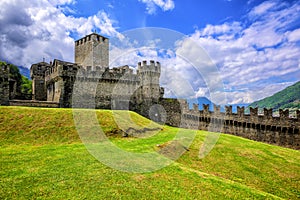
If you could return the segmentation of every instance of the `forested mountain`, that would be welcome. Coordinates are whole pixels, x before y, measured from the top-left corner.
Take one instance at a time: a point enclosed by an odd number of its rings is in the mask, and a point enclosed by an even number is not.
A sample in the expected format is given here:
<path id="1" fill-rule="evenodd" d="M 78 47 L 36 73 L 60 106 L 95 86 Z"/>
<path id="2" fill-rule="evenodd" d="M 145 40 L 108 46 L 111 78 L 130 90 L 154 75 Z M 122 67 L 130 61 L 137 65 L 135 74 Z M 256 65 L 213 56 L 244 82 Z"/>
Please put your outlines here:
<path id="1" fill-rule="evenodd" d="M 249 105 L 249 107 L 269 108 L 273 108 L 273 110 L 284 109 L 288 109 L 293 110 L 300 109 L 300 81 L 271 96 L 258 101 L 254 102 Z"/>

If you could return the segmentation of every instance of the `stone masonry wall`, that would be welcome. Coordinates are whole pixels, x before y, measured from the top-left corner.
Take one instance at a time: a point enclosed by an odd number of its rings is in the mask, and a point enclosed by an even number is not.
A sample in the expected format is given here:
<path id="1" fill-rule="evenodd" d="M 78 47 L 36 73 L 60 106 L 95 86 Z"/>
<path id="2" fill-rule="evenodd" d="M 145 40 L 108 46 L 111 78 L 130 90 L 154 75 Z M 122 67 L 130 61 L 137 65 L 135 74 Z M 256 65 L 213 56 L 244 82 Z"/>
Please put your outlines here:
<path id="1" fill-rule="evenodd" d="M 264 109 L 264 115 L 258 115 L 258 108 L 250 108 L 250 114 L 244 114 L 244 107 L 238 107 L 237 113 L 232 113 L 232 107 L 227 105 L 225 113 L 220 112 L 220 107 L 214 105 L 214 112 L 209 111 L 208 105 L 203 105 L 204 110 L 198 110 L 198 105 L 194 104 L 194 109 L 190 110 L 187 103 L 182 103 L 181 120 L 182 127 L 196 129 L 226 133 L 239 136 L 253 140 L 277 145 L 296 149 L 300 149 L 300 133 L 299 129 L 300 125 L 300 110 L 297 110 L 297 118 L 289 118 L 289 110 L 280 110 L 280 117 L 274 117 L 271 109 Z M 179 115 L 178 111 L 177 115 Z"/>
<path id="2" fill-rule="evenodd" d="M 8 105 L 9 103 L 9 67 L 7 65 L 3 65 L 0 69 L 0 105 Z"/>
<path id="3" fill-rule="evenodd" d="M 83 67 L 79 66 L 76 64 L 55 60 L 53 64 L 46 70 L 45 77 L 47 92 L 47 100 L 52 101 L 59 102 L 62 107 L 71 107 L 73 102 L 73 94 L 77 97 L 75 101 L 76 107 L 91 107 L 106 109 L 130 109 L 135 110 L 138 108 L 145 108 L 138 106 L 147 100 L 147 105 L 150 105 L 149 102 L 157 102 L 162 95 L 163 91 L 159 86 L 160 64 L 153 61 L 151 61 L 149 65 L 145 60 L 142 65 L 140 62 L 136 74 L 128 66 L 124 66 L 116 68 L 112 68 L 97 66 L 93 68 L 91 66 Z M 74 84 L 76 85 L 74 90 Z"/>
<path id="4" fill-rule="evenodd" d="M 75 63 L 82 66 L 89 66 L 96 67 L 94 66 L 108 67 L 109 65 L 109 53 L 108 49 L 109 47 L 109 43 L 108 38 L 99 35 L 94 33 L 92 33 L 79 40 L 75 41 Z"/>
<path id="5" fill-rule="evenodd" d="M 31 100 L 10 100 L 9 103 L 10 106 L 18 106 L 35 107 L 40 107 L 55 108 L 59 108 L 59 104 L 56 102 L 41 101 Z"/>
<path id="6" fill-rule="evenodd" d="M 182 114 L 181 109 L 181 105 L 179 100 L 175 99 L 168 98 L 164 98 L 159 101 L 159 104 L 163 106 L 163 107 L 166 112 L 166 124 L 171 126 L 180 127 L 181 125 L 181 116 Z"/>
<path id="7" fill-rule="evenodd" d="M 49 64 L 44 62 L 39 62 L 41 63 L 33 64 L 31 67 L 31 71 L 30 69 L 31 75 L 32 83 L 33 99 L 39 101 L 46 101 L 47 99 L 47 94 L 45 80 L 45 72 L 49 66 Z"/>

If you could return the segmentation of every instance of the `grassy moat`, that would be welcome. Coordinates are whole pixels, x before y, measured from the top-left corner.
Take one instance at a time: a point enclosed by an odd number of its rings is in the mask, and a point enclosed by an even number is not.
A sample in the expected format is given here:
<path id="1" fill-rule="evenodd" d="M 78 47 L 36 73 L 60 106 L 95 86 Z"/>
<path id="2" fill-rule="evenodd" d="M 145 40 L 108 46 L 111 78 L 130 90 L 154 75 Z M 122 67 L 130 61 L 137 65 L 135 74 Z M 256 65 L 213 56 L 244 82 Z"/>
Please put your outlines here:
<path id="1" fill-rule="evenodd" d="M 0 199 L 300 199 L 300 151 L 270 145 L 245 139 L 230 135 L 222 134 L 211 152 L 203 159 L 198 158 L 199 150 L 208 132 L 198 130 L 192 144 L 182 156 L 172 164 L 157 171 L 145 173 L 129 173 L 118 171 L 103 164 L 92 156 L 81 141 L 74 124 L 72 109 L 58 109 L 11 107 L 0 107 L 0 125 L 1 164 Z M 132 152 L 150 152 L 158 150 L 158 144 L 165 144 L 174 138 L 179 129 L 168 126 L 164 126 L 154 134 L 141 138 L 123 137 L 115 121 L 116 115 L 121 118 L 126 111 L 113 112 L 108 110 L 97 110 L 96 115 L 100 125 L 111 141 L 120 148 Z M 150 121 L 133 112 L 129 112 L 132 120 L 141 127 L 152 126 Z M 122 126 L 128 124 L 127 120 L 121 121 Z"/>

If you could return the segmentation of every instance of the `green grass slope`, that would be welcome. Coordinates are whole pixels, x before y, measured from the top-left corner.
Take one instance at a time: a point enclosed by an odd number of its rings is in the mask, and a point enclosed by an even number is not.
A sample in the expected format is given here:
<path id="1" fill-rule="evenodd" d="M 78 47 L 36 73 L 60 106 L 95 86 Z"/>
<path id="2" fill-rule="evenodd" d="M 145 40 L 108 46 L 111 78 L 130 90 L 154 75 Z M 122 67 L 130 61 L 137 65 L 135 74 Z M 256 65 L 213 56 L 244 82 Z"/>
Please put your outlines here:
<path id="1" fill-rule="evenodd" d="M 24 108 L 20 107 L 0 107 L 0 153 L 1 157 L 0 164 L 0 199 L 300 199 L 300 151 L 273 146 L 229 135 L 222 134 L 213 150 L 203 159 L 198 158 L 199 148 L 208 132 L 198 131 L 194 140 L 188 151 L 174 163 L 157 171 L 142 174 L 121 172 L 104 165 L 89 154 L 77 133 L 73 120 L 72 109 Z M 157 144 L 163 144 L 174 138 L 179 129 L 165 126 L 157 134 L 144 138 L 125 138 L 111 133 L 117 133 L 118 127 L 114 118 L 121 117 L 125 112 L 117 112 L 117 116 L 113 115 L 112 111 L 100 110 L 95 112 L 103 130 L 110 136 L 110 140 L 122 149 L 134 152 L 157 151 Z M 150 121 L 134 113 L 130 112 L 131 119 L 139 126 L 149 126 Z M 129 123 L 125 121 L 118 122 L 124 124 Z"/>
<path id="2" fill-rule="evenodd" d="M 274 108 L 274 110 L 283 109 L 289 109 L 293 110 L 300 109 L 300 81 L 271 96 L 258 101 L 254 102 L 247 107 L 271 108 Z"/>

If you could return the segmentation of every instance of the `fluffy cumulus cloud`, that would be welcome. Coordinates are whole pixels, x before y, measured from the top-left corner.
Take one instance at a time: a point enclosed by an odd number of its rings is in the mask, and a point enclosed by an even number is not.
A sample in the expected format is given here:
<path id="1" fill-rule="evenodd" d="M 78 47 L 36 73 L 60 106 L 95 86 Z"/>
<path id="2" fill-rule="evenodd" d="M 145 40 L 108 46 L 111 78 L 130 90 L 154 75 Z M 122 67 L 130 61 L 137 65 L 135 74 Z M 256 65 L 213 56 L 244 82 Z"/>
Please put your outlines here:
<path id="1" fill-rule="evenodd" d="M 127 43 L 128 47 L 120 47 L 120 45 L 115 45 L 111 43 L 110 59 L 111 67 L 127 64 L 134 69 L 137 70 L 137 61 L 147 60 L 149 63 L 149 60 L 159 61 L 162 67 L 161 69 L 160 84 L 165 90 L 165 96 L 167 97 L 191 99 L 202 96 L 208 95 L 214 98 L 211 94 L 215 90 L 216 86 L 220 86 L 221 80 L 216 67 L 212 67 L 213 65 L 207 54 L 197 45 L 195 45 L 191 42 L 187 42 L 188 39 L 181 41 L 180 44 L 174 45 L 174 48 L 163 47 L 158 44 L 160 40 L 154 40 L 148 39 L 147 42 L 142 44 L 137 39 L 132 43 Z M 188 56 L 189 54 L 184 54 L 184 52 L 179 52 L 184 44 L 188 43 L 189 47 L 193 51 L 197 51 L 197 58 Z M 203 60 L 206 60 L 205 65 L 207 67 L 202 67 Z M 166 30 L 165 34 L 169 35 L 173 33 Z M 134 35 L 142 34 L 142 32 L 138 32 Z M 205 88 L 199 89 L 198 87 L 202 86 Z M 218 94 L 219 96 L 223 95 L 224 100 L 224 94 Z M 200 51 L 204 54 L 202 56 Z"/>
<path id="2" fill-rule="evenodd" d="M 252 9 L 249 13 L 250 16 L 255 16 L 253 17 L 263 15 L 267 13 L 267 11 L 275 7 L 276 3 L 277 2 L 267 1 L 259 5 Z"/>
<path id="3" fill-rule="evenodd" d="M 266 1 L 249 11 L 241 21 L 233 21 L 215 25 L 209 24 L 205 27 L 196 31 L 191 35 L 177 41 L 174 49 L 168 50 L 163 54 L 157 49 L 160 41 L 156 41 L 152 40 L 152 43 L 146 44 L 137 49 L 134 45 L 130 48 L 125 49 L 115 48 L 113 52 L 117 55 L 122 55 L 119 60 L 119 64 L 130 63 L 134 66 L 137 60 L 148 59 L 159 60 L 162 64 L 161 85 L 166 88 L 166 96 L 176 96 L 180 98 L 191 98 L 205 96 L 217 103 L 222 104 L 230 104 L 249 103 L 271 95 L 281 90 L 299 80 L 300 74 L 300 56 L 299 29 L 295 28 L 300 18 L 300 3 L 288 3 L 277 1 Z M 131 56 L 123 56 L 126 49 Z M 164 33 L 166 36 L 170 33 Z"/>
<path id="4" fill-rule="evenodd" d="M 201 78 L 201 73 L 194 67 L 192 63 L 186 60 L 180 53 L 176 52 L 176 40 L 166 42 L 164 35 L 165 36 L 169 36 L 173 34 L 179 34 L 176 32 L 172 32 L 171 30 L 155 28 L 133 30 L 133 34 L 125 35 L 126 39 L 122 41 L 122 46 L 117 41 L 116 43 L 111 38 L 110 43 L 110 61 L 111 67 L 120 66 L 126 64 L 135 69 L 137 69 L 137 61 L 141 61 L 145 60 L 149 62 L 149 60 L 159 61 L 162 67 L 161 72 L 160 85 L 165 88 L 165 97 L 190 98 L 195 97 L 195 92 L 200 82 L 205 84 Z M 172 35 L 176 38 L 180 38 L 184 35 Z M 151 35 L 154 37 L 146 37 Z"/>
<path id="5" fill-rule="evenodd" d="M 159 45 L 154 41 L 137 49 L 135 47 L 124 49 L 115 48 L 113 52 L 117 55 L 123 54 L 120 58 L 118 63 L 132 63 L 133 68 L 136 63 L 136 60 L 147 59 L 159 60 L 162 64 L 161 85 L 166 88 L 166 96 L 170 96 L 182 98 L 192 98 L 205 96 L 217 103 L 222 104 L 229 104 L 250 103 L 254 101 L 271 95 L 281 90 L 299 80 L 300 74 L 300 48 L 299 44 L 300 36 L 300 32 L 296 24 L 300 17 L 300 3 L 289 3 L 277 1 L 266 1 L 250 10 L 241 21 L 233 21 L 215 25 L 209 24 L 189 36 L 177 41 L 174 49 L 166 51 L 163 55 L 155 47 Z M 124 56 L 126 50 L 129 52 L 130 56 Z"/>
<path id="6" fill-rule="evenodd" d="M 0 44 L 0 58 L 18 65 L 28 67 L 35 62 L 40 62 L 44 57 L 48 62 L 55 58 L 73 62 L 74 40 L 71 36 L 81 37 L 95 29 L 99 29 L 100 33 L 108 36 L 121 37 L 121 35 L 114 27 L 115 22 L 109 18 L 108 14 L 103 11 L 99 11 L 97 14 L 85 18 L 83 17 L 76 18 L 71 15 L 68 16 L 63 13 L 69 7 L 67 6 L 76 2 L 73 0 L 43 0 L 37 1 L 15 0 L 4 0 L 0 2 Z"/>
<path id="7" fill-rule="evenodd" d="M 244 21 L 226 23 L 217 25 L 208 25 L 204 28 L 196 31 L 190 37 L 195 43 L 204 48 L 218 68 L 224 83 L 224 93 L 226 94 L 228 103 L 246 103 L 261 99 L 274 93 L 292 84 L 291 80 L 298 81 L 300 76 L 300 32 L 296 25 L 300 18 L 300 2 L 289 3 L 278 1 L 266 1 L 250 10 Z M 193 52 L 188 48 L 183 48 L 181 51 L 189 52 L 197 57 L 197 52 Z M 208 94 L 200 86 L 198 94 Z"/>
<path id="8" fill-rule="evenodd" d="M 148 14 L 155 14 L 155 13 L 157 9 L 157 7 L 158 7 L 164 11 L 173 10 L 175 6 L 175 4 L 173 0 L 138 0 L 141 2 L 146 4 L 146 9 Z"/>

